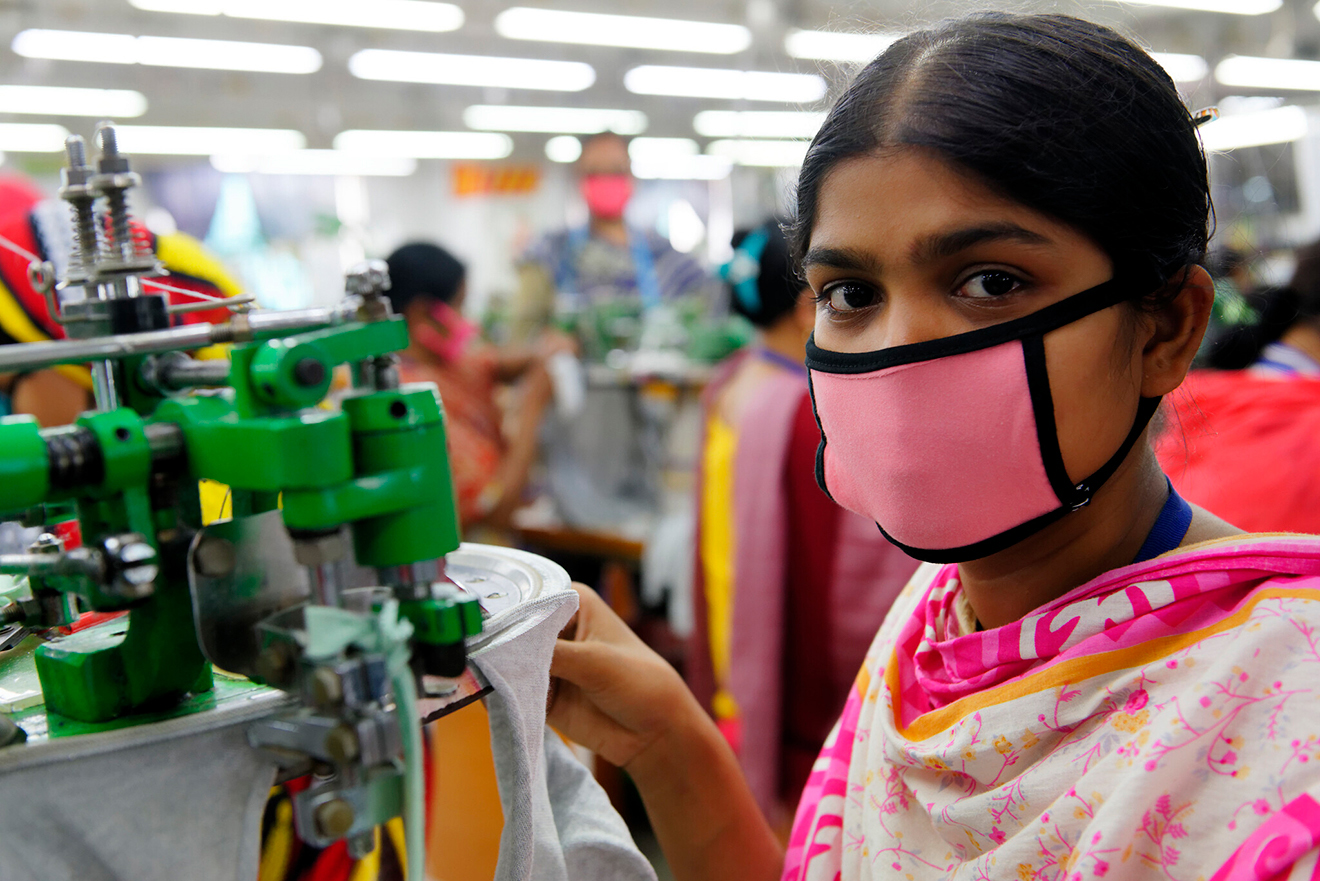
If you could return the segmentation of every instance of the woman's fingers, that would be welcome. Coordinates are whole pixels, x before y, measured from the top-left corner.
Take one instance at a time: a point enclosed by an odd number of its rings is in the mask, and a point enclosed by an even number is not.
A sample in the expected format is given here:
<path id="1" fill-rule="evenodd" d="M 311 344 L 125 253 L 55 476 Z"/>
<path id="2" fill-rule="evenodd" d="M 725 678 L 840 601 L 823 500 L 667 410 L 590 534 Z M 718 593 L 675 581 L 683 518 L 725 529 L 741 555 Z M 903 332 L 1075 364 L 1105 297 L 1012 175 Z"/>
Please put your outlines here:
<path id="1" fill-rule="evenodd" d="M 608 686 L 610 679 L 618 675 L 610 661 L 611 648 L 600 643 L 560 640 L 556 645 L 552 658 L 550 672 L 551 676 L 574 683 L 588 692 L 599 691 Z"/>

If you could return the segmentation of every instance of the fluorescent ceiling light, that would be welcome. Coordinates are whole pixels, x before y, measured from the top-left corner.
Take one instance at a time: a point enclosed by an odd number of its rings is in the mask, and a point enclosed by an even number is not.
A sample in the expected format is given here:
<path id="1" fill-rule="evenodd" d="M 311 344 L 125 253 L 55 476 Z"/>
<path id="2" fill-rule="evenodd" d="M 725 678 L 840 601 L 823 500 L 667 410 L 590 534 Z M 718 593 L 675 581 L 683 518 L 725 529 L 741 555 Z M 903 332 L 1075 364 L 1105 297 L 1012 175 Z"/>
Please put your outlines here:
<path id="1" fill-rule="evenodd" d="M 118 125 L 116 129 L 118 145 L 123 152 L 131 154 L 206 155 L 221 153 L 283 153 L 303 149 L 307 140 L 300 131 L 284 129 Z"/>
<path id="2" fill-rule="evenodd" d="M 1320 61 L 1240 56 L 1230 56 L 1219 63 L 1215 69 L 1215 78 L 1224 85 L 1254 88 L 1286 90 L 1320 90 Z"/>
<path id="3" fill-rule="evenodd" d="M 641 179 L 709 180 L 720 180 L 729 176 L 733 162 L 728 157 L 707 155 L 691 155 L 693 156 L 650 157 L 642 159 L 632 159 L 631 168 L 634 177 Z"/>
<path id="4" fill-rule="evenodd" d="M 1167 53 L 1151 52 L 1151 56 L 1166 72 L 1175 83 L 1187 83 L 1196 82 L 1206 77 L 1209 72 L 1208 62 L 1202 56 L 1191 54 Z"/>
<path id="5" fill-rule="evenodd" d="M 513 7 L 498 14 L 494 21 L 495 31 L 506 38 L 538 41 L 720 54 L 735 54 L 751 46 L 752 35 L 749 29 L 740 25 L 621 15 L 589 13 L 522 7 Z"/>
<path id="6" fill-rule="evenodd" d="M 10 47 L 19 56 L 48 59 L 130 64 L 136 63 L 138 55 L 137 38 L 133 35 L 35 29 L 27 29 L 16 34 Z"/>
<path id="7" fill-rule="evenodd" d="M 642 111 L 583 108 L 567 108 L 499 105 L 472 105 L 463 112 L 463 120 L 468 127 L 481 130 L 542 132 L 588 134 L 610 131 L 623 135 L 633 135 L 644 131 L 648 124 L 647 116 Z"/>
<path id="8" fill-rule="evenodd" d="M 895 33 L 853 33 L 795 29 L 789 31 L 784 40 L 785 51 L 792 57 L 806 59 L 841 62 L 869 62 L 903 36 Z"/>
<path id="9" fill-rule="evenodd" d="M 631 161 L 655 159 L 660 160 L 678 157 L 698 155 L 701 149 L 696 141 L 689 138 L 673 137 L 643 137 L 632 139 L 627 147 Z"/>
<path id="10" fill-rule="evenodd" d="M 1221 117 L 1198 127 L 1204 148 L 1208 151 L 1222 152 L 1244 147 L 1296 141 L 1305 136 L 1308 130 L 1307 112 L 1298 106 L 1286 106 L 1268 110 Z"/>
<path id="11" fill-rule="evenodd" d="M 454 4 L 424 0 L 373 0 L 369 4 L 358 0 L 130 0 L 131 5 L 141 10 L 294 22 L 354 27 L 439 32 L 456 30 L 465 22 L 462 10 Z"/>
<path id="12" fill-rule="evenodd" d="M 711 110 L 699 112 L 693 119 L 694 130 L 703 137 L 724 138 L 742 137 L 765 138 L 812 138 L 826 118 L 825 112 L 791 111 L 743 111 Z"/>
<path id="13" fill-rule="evenodd" d="M 178 67 L 300 74 L 310 74 L 322 68 L 321 54 L 315 48 L 300 46 L 202 39 L 143 36 L 138 38 L 139 64 L 153 66 Z"/>
<path id="14" fill-rule="evenodd" d="M 286 153 L 261 155 L 245 154 L 224 154 L 211 156 L 211 165 L 223 173 L 250 173 L 280 175 L 361 176 L 410 176 L 416 169 L 418 161 L 409 157 L 381 157 L 347 153 L 338 150 L 310 149 Z"/>
<path id="15" fill-rule="evenodd" d="M 69 136 L 70 132 L 62 126 L 53 124 L 15 123 L 0 123 L 0 150 L 15 152 L 63 152 L 65 139 Z"/>
<path id="16" fill-rule="evenodd" d="M 319 70 L 322 63 L 321 54 L 311 47 L 275 44 L 186 38 L 160 37 L 69 31 L 29 29 L 16 34 L 12 43 L 12 50 L 20 56 L 48 59 L 157 66 L 306 74 Z"/>
<path id="17" fill-rule="evenodd" d="M 810 144 L 804 140 L 753 140 L 734 139 L 713 141 L 706 150 L 710 155 L 725 157 L 740 165 L 779 167 L 795 167 L 801 165 Z"/>
<path id="18" fill-rule="evenodd" d="M 582 145 L 578 138 L 571 135 L 561 135 L 548 139 L 545 146 L 545 154 L 550 161 L 561 163 L 573 163 L 581 156 Z"/>
<path id="19" fill-rule="evenodd" d="M 507 135 L 489 132 L 346 130 L 335 137 L 334 148 L 348 152 L 378 156 L 427 159 L 500 159 L 509 155 L 513 148 L 512 140 Z"/>
<path id="20" fill-rule="evenodd" d="M 1123 0 L 1130 4 L 1164 7 L 1178 9 L 1226 13 L 1245 15 L 1258 15 L 1277 11 L 1282 5 L 1282 0 Z"/>
<path id="21" fill-rule="evenodd" d="M 595 70 L 588 64 L 579 62 L 429 53 L 394 50 L 366 49 L 356 53 L 349 59 L 348 68 L 356 76 L 362 79 L 557 91 L 581 91 L 595 83 Z"/>
<path id="22" fill-rule="evenodd" d="M 147 108 L 147 100 L 140 92 L 129 90 L 118 90 L 17 85 L 0 85 L 0 113 L 128 118 L 141 116 Z"/>
<path id="23" fill-rule="evenodd" d="M 827 90 L 826 80 L 814 74 L 803 74 L 645 65 L 630 69 L 624 76 L 624 84 L 629 91 L 639 94 L 710 98 L 718 99 L 772 101 L 787 103 L 812 103 L 824 97 Z"/>

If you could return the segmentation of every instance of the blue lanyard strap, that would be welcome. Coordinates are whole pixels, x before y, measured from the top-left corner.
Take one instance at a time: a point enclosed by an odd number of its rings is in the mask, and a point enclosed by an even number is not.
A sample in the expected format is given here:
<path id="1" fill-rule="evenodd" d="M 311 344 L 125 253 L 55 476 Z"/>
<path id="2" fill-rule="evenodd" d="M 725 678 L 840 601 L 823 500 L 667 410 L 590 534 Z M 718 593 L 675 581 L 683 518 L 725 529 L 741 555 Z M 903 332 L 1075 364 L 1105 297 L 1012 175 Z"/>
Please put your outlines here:
<path id="1" fill-rule="evenodd" d="M 1145 562 L 1178 547 L 1186 535 L 1193 516 L 1192 508 L 1173 488 L 1168 481 L 1169 495 L 1156 521 L 1132 563 Z"/>
<path id="2" fill-rule="evenodd" d="M 753 350 L 756 356 L 764 360 L 799 374 L 806 375 L 806 364 L 801 360 L 788 357 L 780 353 L 758 346 Z"/>
<path id="3" fill-rule="evenodd" d="M 629 249 L 635 274 L 635 280 L 644 311 L 648 311 L 662 303 L 662 291 L 655 265 L 654 257 L 645 234 L 630 227 L 627 231 Z M 577 282 L 577 257 L 590 238 L 587 228 L 577 228 L 570 231 L 568 242 L 568 253 L 560 260 L 556 283 L 561 291 L 567 291 L 580 296 L 582 292 Z"/>

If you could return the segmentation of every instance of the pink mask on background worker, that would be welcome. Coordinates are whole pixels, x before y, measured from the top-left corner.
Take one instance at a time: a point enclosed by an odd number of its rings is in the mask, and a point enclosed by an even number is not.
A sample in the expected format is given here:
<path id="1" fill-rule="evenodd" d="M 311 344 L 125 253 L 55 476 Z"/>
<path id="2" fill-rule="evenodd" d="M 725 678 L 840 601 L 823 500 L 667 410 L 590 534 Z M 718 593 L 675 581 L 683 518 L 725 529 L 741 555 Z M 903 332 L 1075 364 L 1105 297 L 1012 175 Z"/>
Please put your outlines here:
<path id="1" fill-rule="evenodd" d="M 456 361 L 464 352 L 468 345 L 478 334 L 477 326 L 448 304 L 437 301 L 429 310 L 430 322 L 420 322 L 413 330 L 413 334 L 419 343 L 438 358 L 446 362 Z"/>
<path id="2" fill-rule="evenodd" d="M 608 220 L 615 220 L 623 216 L 624 211 L 632 193 L 632 177 L 627 174 L 588 174 L 581 181 L 581 192 L 591 214 L 596 217 Z"/>

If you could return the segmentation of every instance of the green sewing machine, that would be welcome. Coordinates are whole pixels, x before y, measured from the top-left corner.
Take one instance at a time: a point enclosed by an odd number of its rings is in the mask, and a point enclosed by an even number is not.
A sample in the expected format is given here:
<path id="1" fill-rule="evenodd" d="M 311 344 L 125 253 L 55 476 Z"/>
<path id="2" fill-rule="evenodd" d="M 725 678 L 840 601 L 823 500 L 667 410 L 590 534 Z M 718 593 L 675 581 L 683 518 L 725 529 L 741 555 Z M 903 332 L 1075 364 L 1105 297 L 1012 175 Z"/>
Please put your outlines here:
<path id="1" fill-rule="evenodd" d="M 408 346 L 404 321 L 390 312 L 385 264 L 374 261 L 350 271 L 345 299 L 333 307 L 283 312 L 249 311 L 242 297 L 198 306 L 232 308 L 228 322 L 176 325 L 173 314 L 196 306 L 172 306 L 163 294 L 162 270 L 135 231 L 124 194 L 138 182 L 116 145 L 113 126 L 102 124 L 95 167 L 89 166 L 81 137 L 69 138 L 61 196 L 71 204 L 74 248 L 65 279 L 56 279 L 50 264 L 33 263 L 29 273 L 67 334 L 65 340 L 0 347 L 0 373 L 91 363 L 96 406 L 69 426 L 43 430 L 29 416 L 0 419 L 0 520 L 24 523 L 33 539 L 20 553 L 0 554 L 0 574 L 14 576 L 0 600 L 0 673 L 26 666 L 39 682 L 40 699 L 0 715 L 0 757 L 39 740 L 92 733 L 196 711 L 235 695 L 275 689 L 284 700 L 249 726 L 246 738 L 289 768 L 314 772 L 314 783 L 293 799 L 299 836 L 321 847 L 345 837 L 354 856 L 371 851 L 377 826 L 400 814 L 407 820 L 410 863 L 420 865 L 422 798 L 419 685 L 441 682 L 441 693 L 469 699 L 480 687 L 466 667 L 465 641 L 483 628 L 480 598 L 446 578 L 446 558 L 461 547 L 440 399 L 431 385 L 400 385 L 393 353 Z M 204 524 L 201 481 L 224 485 L 232 517 Z M 353 387 L 334 410 L 324 405 L 336 366 L 350 365 Z M 228 358 L 198 361 L 186 353 L 219 343 L 231 345 Z M 84 612 L 125 613 L 85 627 Z"/>

